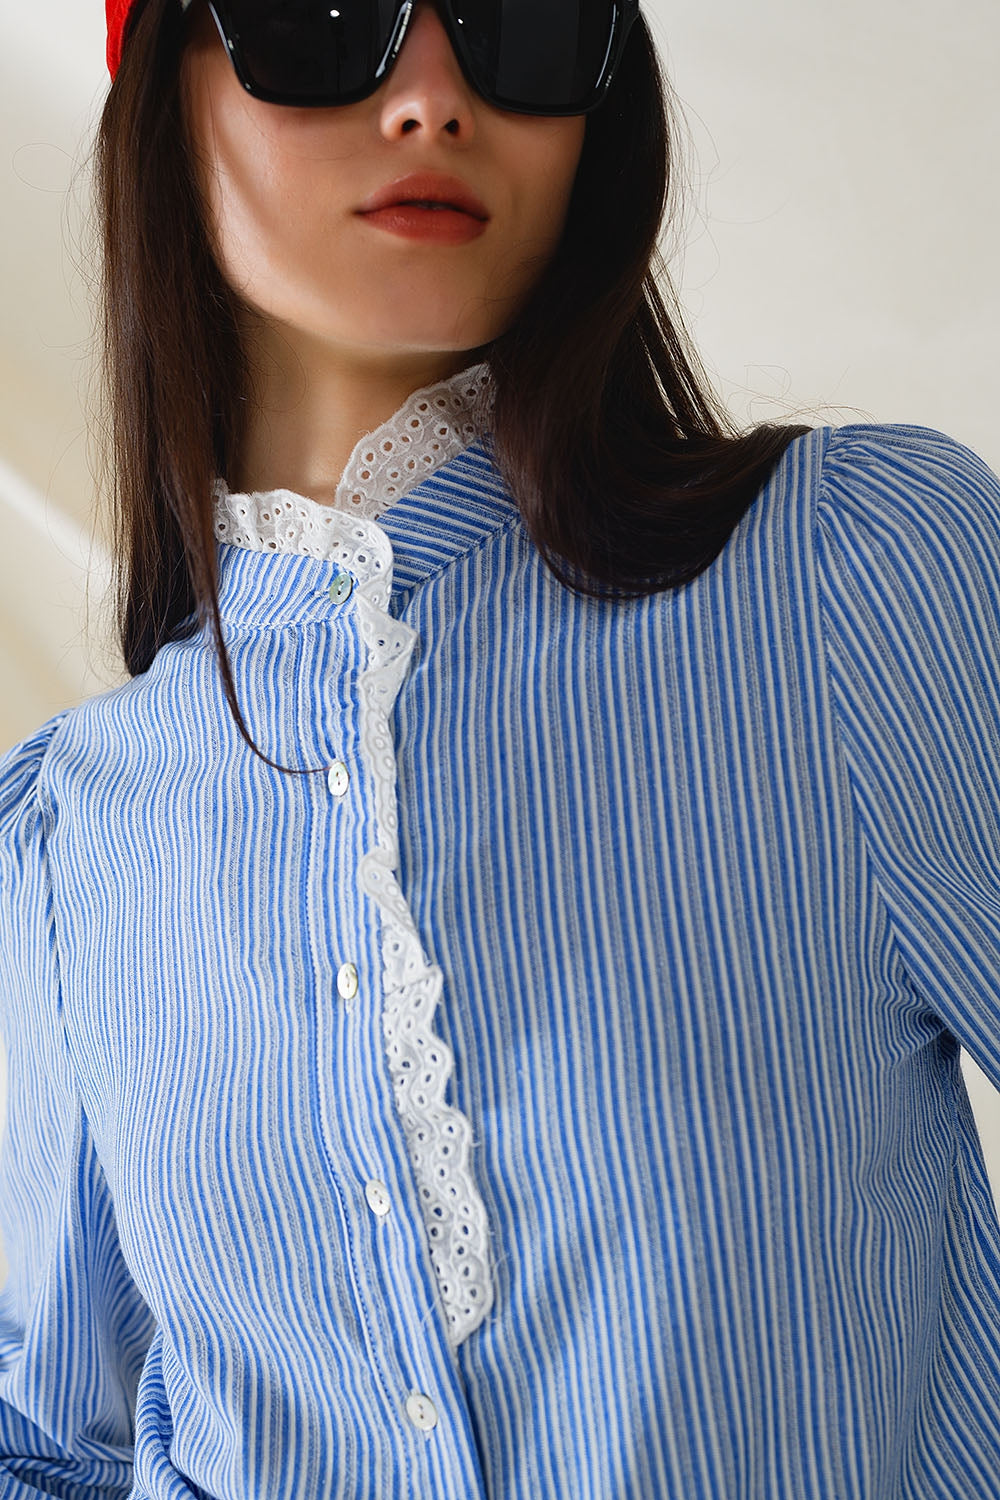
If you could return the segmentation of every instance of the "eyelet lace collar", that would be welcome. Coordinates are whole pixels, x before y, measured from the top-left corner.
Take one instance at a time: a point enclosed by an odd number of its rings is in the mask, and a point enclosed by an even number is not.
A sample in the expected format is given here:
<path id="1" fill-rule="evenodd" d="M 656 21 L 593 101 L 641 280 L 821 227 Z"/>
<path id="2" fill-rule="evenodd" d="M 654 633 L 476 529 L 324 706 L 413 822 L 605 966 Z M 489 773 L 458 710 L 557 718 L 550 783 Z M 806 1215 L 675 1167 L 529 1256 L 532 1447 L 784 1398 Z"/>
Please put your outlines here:
<path id="1" fill-rule="evenodd" d="M 333 536 L 339 536 L 341 527 L 332 522 L 335 511 L 372 521 L 410 489 L 477 440 L 488 424 L 493 391 L 486 362 L 470 367 L 445 380 L 414 391 L 390 419 L 358 442 L 348 461 L 331 506 L 285 490 L 233 494 L 221 479 L 215 485 L 215 535 L 219 540 L 254 550 L 297 552 L 326 559 Z"/>

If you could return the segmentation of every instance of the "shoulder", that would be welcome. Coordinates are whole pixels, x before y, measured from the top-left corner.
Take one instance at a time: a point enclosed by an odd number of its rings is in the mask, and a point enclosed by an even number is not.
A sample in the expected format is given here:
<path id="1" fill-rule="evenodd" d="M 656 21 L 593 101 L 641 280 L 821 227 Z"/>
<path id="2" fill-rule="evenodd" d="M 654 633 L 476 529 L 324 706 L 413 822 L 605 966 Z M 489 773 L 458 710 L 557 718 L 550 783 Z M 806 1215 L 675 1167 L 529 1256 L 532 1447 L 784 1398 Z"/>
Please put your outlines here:
<path id="1" fill-rule="evenodd" d="M 52 992 L 50 909 L 50 877 L 47 853 L 48 819 L 44 791 L 47 760 L 66 714 L 58 714 L 0 757 L 0 1030 L 9 1045 L 12 1033 L 26 1024 L 36 1049 L 43 1033 L 37 1008 Z"/>
<path id="2" fill-rule="evenodd" d="M 909 538 L 911 546 L 981 540 L 995 546 L 1000 538 L 1000 480 L 976 453 L 944 433 L 919 426 L 858 425 L 826 430 L 822 433 L 822 461 L 816 493 L 817 521 L 826 535 L 858 532 L 873 542 L 876 536 Z"/>
<path id="3" fill-rule="evenodd" d="M 1000 480 L 977 454 L 944 433 L 920 427 L 857 426 L 825 431 L 815 493 L 815 569 L 830 663 L 840 690 L 855 707 L 863 698 L 868 704 L 866 722 L 906 710 L 913 735 L 930 731 L 931 720 L 945 731 L 968 714 L 970 723 L 996 722 L 996 704 L 992 694 L 1000 662 Z"/>
<path id="4" fill-rule="evenodd" d="M 0 756 L 0 850 L 17 843 L 19 837 L 38 816 L 40 787 L 43 780 L 47 758 L 69 711 L 62 711 Z"/>
<path id="5" fill-rule="evenodd" d="M 813 557 L 819 591 L 829 599 L 872 594 L 872 602 L 909 594 L 915 599 L 977 591 L 986 599 L 1000 594 L 1000 481 L 978 454 L 942 432 L 918 426 L 861 424 L 815 430 L 793 441 L 773 475 L 766 506 L 773 543 L 793 535 L 798 567 L 812 567 L 804 558 Z"/>
<path id="6" fill-rule="evenodd" d="M 944 433 L 920 427 L 858 426 L 834 430 L 827 443 L 817 495 L 817 550 L 821 575 L 829 591 L 875 618 L 906 606 L 912 619 L 946 607 L 962 614 L 993 615 L 1000 600 L 1000 482 L 980 456 Z"/>
<path id="7" fill-rule="evenodd" d="M 0 861 L 17 857 L 18 842 L 27 839 L 32 828 L 40 835 L 49 829 L 65 793 L 73 786 L 86 781 L 90 770 L 111 765 L 124 766 L 124 752 L 130 740 L 138 743 L 150 731 L 149 688 L 145 675 L 99 693 L 55 715 L 0 756 Z"/>

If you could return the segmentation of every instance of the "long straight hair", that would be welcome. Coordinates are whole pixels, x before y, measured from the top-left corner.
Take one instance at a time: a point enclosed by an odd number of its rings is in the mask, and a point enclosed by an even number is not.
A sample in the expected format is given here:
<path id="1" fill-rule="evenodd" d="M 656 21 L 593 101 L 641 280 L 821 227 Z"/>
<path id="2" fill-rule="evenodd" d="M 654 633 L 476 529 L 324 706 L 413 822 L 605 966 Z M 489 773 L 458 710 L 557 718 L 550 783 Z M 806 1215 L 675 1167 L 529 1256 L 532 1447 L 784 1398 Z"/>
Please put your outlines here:
<path id="1" fill-rule="evenodd" d="M 488 360 L 495 389 L 490 451 L 546 565 L 566 587 L 595 595 L 632 598 L 684 585 L 714 560 L 789 443 L 806 427 L 762 425 L 740 434 L 711 392 L 686 334 L 656 247 L 671 187 L 671 131 L 664 83 L 654 46 L 640 15 L 606 102 L 589 118 L 561 244 L 511 327 L 476 356 Z M 234 474 L 255 395 L 241 301 L 221 275 L 212 252 L 182 107 L 180 74 L 186 22 L 177 0 L 140 0 L 131 20 L 120 67 L 104 106 L 96 144 L 97 203 L 103 246 L 102 312 L 104 389 L 110 428 L 109 474 L 117 575 L 117 625 L 124 662 L 131 676 L 146 671 L 161 646 L 208 628 L 216 650 L 227 701 L 243 739 L 259 754 L 240 711 L 220 622 L 212 498 L 214 480 Z"/>

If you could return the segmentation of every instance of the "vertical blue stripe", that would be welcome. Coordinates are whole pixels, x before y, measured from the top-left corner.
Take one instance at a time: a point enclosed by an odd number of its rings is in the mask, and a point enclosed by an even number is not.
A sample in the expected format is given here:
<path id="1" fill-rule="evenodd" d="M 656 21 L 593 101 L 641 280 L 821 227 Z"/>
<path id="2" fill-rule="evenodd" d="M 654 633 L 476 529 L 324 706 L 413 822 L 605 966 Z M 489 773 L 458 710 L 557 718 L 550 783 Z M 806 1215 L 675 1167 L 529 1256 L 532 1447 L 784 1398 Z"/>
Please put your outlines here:
<path id="1" fill-rule="evenodd" d="M 854 426 L 797 440 L 712 567 L 683 589 L 621 604 L 571 594 L 548 573 L 480 444 L 470 446 L 321 558 L 221 545 L 221 610 L 241 704 L 265 753 L 296 765 L 346 764 L 349 790 L 336 799 L 322 774 L 287 778 L 254 757 L 232 726 L 207 638 L 166 646 L 145 675 L 52 720 L 0 761 L 0 1012 L 10 1074 L 9 1117 L 0 1155 L 0 1217 L 12 1270 L 0 1297 L 0 1494 L 136 1500 L 575 1496 L 583 1500 L 993 1500 L 1000 1491 L 1000 1233 L 958 1064 L 960 1044 L 1000 1083 L 1000 485 L 974 456 L 936 432 Z M 456 1342 L 429 1227 L 460 1237 L 481 1206 L 488 1231 L 489 1311 Z M 410 922 L 422 949 L 397 984 L 393 943 Z M 446 1166 L 462 1119 L 472 1128 L 468 1179 Z M 440 1221 L 429 1206 L 419 1162 L 443 1162 Z M 414 1020 L 421 985 L 441 978 L 431 1034 Z M 426 1058 L 453 1058 L 442 1109 L 430 1101 L 436 1065 Z M 356 588 L 337 605 L 328 586 L 349 555 Z M 346 962 L 359 976 L 349 1004 L 337 989 Z M 412 1051 L 387 1052 L 387 1021 Z"/>

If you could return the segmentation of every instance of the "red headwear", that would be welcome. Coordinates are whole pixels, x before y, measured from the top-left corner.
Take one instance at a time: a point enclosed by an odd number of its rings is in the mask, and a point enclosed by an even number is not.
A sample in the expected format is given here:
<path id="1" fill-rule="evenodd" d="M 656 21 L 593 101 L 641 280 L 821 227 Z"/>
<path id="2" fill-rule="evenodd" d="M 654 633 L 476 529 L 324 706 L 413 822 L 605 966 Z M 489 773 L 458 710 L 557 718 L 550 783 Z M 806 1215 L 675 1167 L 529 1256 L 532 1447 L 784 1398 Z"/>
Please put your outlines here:
<path id="1" fill-rule="evenodd" d="M 107 30 L 107 63 L 112 79 L 116 76 L 121 57 L 123 36 L 125 25 L 132 8 L 133 0 L 106 0 Z"/>

